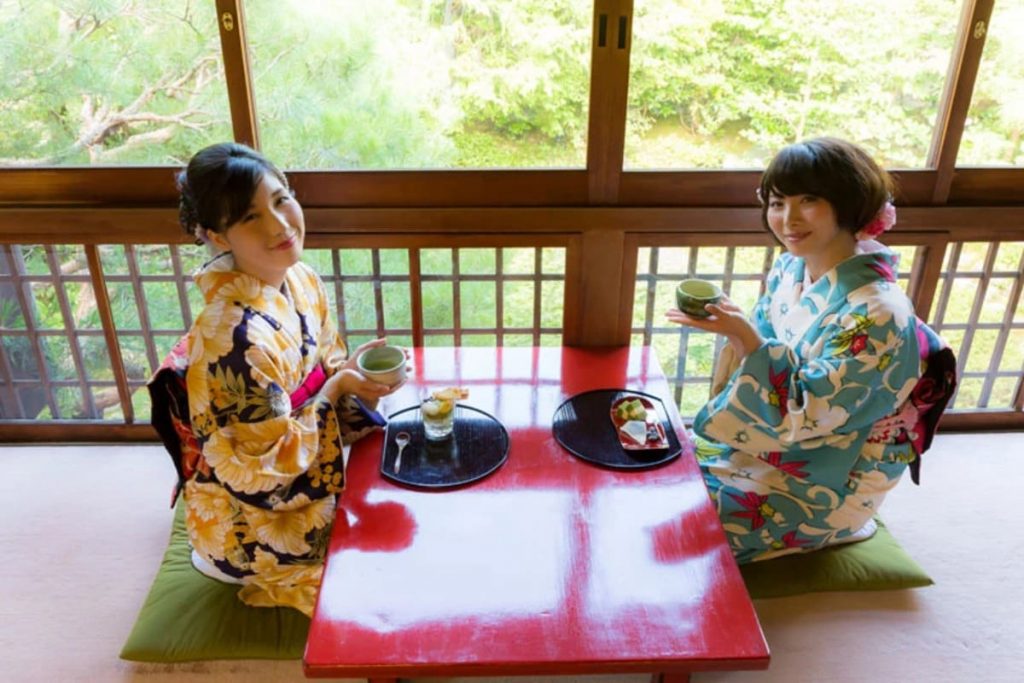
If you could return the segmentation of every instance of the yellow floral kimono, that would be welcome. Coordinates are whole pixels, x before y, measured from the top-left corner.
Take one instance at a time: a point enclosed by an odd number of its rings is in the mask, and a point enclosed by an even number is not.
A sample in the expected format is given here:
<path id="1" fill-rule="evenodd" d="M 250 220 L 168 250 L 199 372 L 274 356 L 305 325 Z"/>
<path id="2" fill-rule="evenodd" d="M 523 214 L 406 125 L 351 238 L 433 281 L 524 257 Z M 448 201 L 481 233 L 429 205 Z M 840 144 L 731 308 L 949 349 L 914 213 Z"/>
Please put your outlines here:
<path id="1" fill-rule="evenodd" d="M 232 255 L 226 252 L 208 263 L 195 277 L 207 303 L 189 334 L 187 379 L 188 417 L 203 457 L 184 486 L 187 529 L 196 554 L 221 573 L 244 584 L 238 596 L 252 606 L 291 606 L 309 615 L 313 609 L 338 493 L 344 488 L 343 443 L 350 443 L 380 425 L 379 417 L 366 411 L 354 396 L 345 396 L 334 406 L 318 392 L 296 407 L 293 394 L 319 365 L 328 378 L 345 362 L 346 350 L 329 315 L 329 301 L 321 279 L 302 262 L 291 268 L 280 291 L 235 269 Z"/>

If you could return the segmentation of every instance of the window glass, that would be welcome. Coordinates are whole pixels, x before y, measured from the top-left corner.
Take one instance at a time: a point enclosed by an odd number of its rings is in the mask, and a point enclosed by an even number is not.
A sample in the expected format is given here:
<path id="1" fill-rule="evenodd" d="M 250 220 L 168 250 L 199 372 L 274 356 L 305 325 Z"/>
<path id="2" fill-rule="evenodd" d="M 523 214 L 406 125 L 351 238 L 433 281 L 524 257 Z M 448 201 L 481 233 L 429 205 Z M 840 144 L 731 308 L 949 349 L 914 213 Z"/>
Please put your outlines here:
<path id="1" fill-rule="evenodd" d="M 955 0 L 636 0 L 631 57 L 625 159 L 626 168 L 762 168 L 779 147 L 820 134 L 842 137 L 861 144 L 887 166 L 922 167 L 926 162 L 957 27 L 960 3 Z"/>
<path id="2" fill-rule="evenodd" d="M 200 146 L 232 137 L 214 3 L 155 0 L 136 2 L 34 0 L 30 2 L 0 2 L 0 23 L 3 27 L 0 54 L 4 77 L 0 80 L 0 166 L 46 165 L 181 164 Z"/>
<path id="3" fill-rule="evenodd" d="M 982 59 L 958 155 L 958 165 L 1024 166 L 1024 0 L 1000 0 L 995 3 L 989 26 Z"/>
<path id="4" fill-rule="evenodd" d="M 262 148 L 277 162 L 292 168 L 411 168 L 582 167 L 585 163 L 592 6 L 590 0 L 508 0 L 501 2 L 438 0 L 251 0 L 245 3 Z"/>

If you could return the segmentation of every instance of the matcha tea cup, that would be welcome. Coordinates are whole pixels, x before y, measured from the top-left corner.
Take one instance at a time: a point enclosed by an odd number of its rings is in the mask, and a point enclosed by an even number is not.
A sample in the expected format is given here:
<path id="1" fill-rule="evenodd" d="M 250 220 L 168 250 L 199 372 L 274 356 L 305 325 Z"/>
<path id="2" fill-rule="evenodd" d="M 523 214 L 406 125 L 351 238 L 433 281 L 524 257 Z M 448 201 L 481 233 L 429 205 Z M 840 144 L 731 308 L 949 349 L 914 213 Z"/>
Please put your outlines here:
<path id="1" fill-rule="evenodd" d="M 367 350 L 358 357 L 357 362 L 360 372 L 369 379 L 384 385 L 393 386 L 398 384 L 406 378 L 406 358 L 404 350 L 400 347 L 394 346 L 379 346 Z"/>
<path id="2" fill-rule="evenodd" d="M 686 279 L 679 284 L 676 290 L 676 300 L 678 309 L 689 316 L 695 318 L 708 318 L 711 314 L 704 308 L 708 304 L 718 303 L 723 298 L 723 292 L 716 284 L 702 279 Z"/>

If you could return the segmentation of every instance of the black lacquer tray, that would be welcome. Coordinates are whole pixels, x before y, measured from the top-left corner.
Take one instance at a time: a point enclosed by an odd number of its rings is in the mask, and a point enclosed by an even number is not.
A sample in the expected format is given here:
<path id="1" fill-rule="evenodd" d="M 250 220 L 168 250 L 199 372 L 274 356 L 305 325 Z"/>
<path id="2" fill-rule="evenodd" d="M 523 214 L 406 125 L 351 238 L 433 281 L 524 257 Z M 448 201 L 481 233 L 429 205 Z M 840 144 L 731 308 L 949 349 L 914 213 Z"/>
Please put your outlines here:
<path id="1" fill-rule="evenodd" d="M 456 404 L 453 433 L 445 440 L 437 441 L 426 440 L 419 405 L 404 409 L 389 416 L 382 455 L 380 472 L 385 478 L 401 484 L 418 488 L 440 489 L 464 485 L 482 479 L 496 470 L 506 461 L 509 448 L 509 435 L 504 426 L 492 415 L 474 407 Z M 410 434 L 410 441 L 403 451 L 397 473 L 394 466 L 398 450 L 395 438 L 401 430 Z"/>
<path id="2" fill-rule="evenodd" d="M 553 420 L 553 432 L 556 439 L 564 448 L 574 455 L 589 462 L 616 469 L 644 469 L 664 464 L 678 457 L 683 449 L 668 416 L 663 402 L 657 397 L 644 392 L 621 389 L 599 389 L 578 394 L 568 399 L 556 410 Z M 627 450 L 623 448 L 610 415 L 610 405 L 619 398 L 630 395 L 641 396 L 652 402 L 658 413 L 657 418 L 663 426 L 668 443 L 668 448 L 637 450 Z"/>

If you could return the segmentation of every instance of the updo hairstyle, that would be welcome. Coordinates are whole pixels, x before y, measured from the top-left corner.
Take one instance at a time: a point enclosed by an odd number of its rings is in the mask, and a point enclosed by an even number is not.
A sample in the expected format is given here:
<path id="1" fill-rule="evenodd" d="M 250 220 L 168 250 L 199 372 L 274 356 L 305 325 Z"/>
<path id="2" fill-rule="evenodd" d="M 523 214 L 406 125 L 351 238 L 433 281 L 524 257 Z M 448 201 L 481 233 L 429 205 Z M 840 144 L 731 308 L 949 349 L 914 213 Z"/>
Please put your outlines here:
<path id="1" fill-rule="evenodd" d="M 221 232 L 244 217 L 265 174 L 274 174 L 287 189 L 288 184 L 285 176 L 277 167 L 260 153 L 244 145 L 236 143 L 219 143 L 204 148 L 193 156 L 186 169 L 177 174 L 176 181 L 180 193 L 179 222 L 186 233 L 195 238 L 198 244 L 206 242 L 205 231 Z"/>

